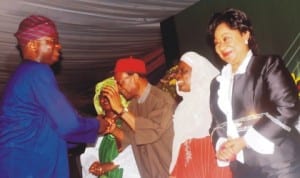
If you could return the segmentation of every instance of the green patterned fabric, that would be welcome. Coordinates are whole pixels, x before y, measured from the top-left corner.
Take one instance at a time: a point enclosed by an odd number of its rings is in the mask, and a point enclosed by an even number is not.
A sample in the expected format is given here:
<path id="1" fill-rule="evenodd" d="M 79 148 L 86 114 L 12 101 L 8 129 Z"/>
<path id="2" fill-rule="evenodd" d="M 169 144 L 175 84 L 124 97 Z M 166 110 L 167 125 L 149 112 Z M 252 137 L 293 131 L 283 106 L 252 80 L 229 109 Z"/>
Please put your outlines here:
<path id="1" fill-rule="evenodd" d="M 113 161 L 118 155 L 119 154 L 117 145 L 116 140 L 116 139 L 112 134 L 109 134 L 105 135 L 100 145 L 99 150 L 99 161 L 102 163 L 113 162 Z M 123 168 L 117 168 L 113 170 L 109 172 L 108 172 L 104 175 L 103 175 L 98 178 L 122 178 L 123 174 Z M 121 125 L 121 121 L 119 118 L 117 121 L 117 127 L 121 128 L 120 127 Z"/>

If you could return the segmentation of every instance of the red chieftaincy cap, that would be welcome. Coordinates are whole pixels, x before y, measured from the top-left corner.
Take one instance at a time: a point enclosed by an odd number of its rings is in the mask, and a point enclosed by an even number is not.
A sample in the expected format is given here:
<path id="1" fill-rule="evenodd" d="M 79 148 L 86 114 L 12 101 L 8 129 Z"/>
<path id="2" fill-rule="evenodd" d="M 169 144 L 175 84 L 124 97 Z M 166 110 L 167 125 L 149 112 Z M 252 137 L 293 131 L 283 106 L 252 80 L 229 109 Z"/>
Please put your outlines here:
<path id="1" fill-rule="evenodd" d="M 129 58 L 122 58 L 118 60 L 115 66 L 114 72 L 116 73 L 119 72 L 129 72 L 142 74 L 146 74 L 146 69 L 145 64 L 143 60 L 131 57 L 127 57 Z"/>

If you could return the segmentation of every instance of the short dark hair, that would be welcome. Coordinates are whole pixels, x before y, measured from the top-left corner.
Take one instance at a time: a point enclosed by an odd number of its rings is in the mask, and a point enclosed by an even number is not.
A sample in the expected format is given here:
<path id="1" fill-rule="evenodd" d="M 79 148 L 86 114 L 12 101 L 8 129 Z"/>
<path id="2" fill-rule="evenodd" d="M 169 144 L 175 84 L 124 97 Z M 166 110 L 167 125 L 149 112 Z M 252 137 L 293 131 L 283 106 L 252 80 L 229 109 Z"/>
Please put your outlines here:
<path id="1" fill-rule="evenodd" d="M 227 8 L 229 9 L 226 9 L 222 12 L 215 13 L 212 17 L 209 22 L 207 33 L 207 41 L 209 46 L 215 51 L 214 48 L 215 47 L 214 40 L 214 34 L 216 29 L 221 23 L 225 23 L 232 29 L 240 31 L 242 33 L 249 31 L 250 35 L 250 37 L 248 43 L 249 48 L 253 51 L 254 54 L 257 54 L 258 50 L 256 41 L 254 37 L 254 33 L 252 24 L 250 20 L 247 16 L 246 13 L 240 10 L 231 8 Z"/>

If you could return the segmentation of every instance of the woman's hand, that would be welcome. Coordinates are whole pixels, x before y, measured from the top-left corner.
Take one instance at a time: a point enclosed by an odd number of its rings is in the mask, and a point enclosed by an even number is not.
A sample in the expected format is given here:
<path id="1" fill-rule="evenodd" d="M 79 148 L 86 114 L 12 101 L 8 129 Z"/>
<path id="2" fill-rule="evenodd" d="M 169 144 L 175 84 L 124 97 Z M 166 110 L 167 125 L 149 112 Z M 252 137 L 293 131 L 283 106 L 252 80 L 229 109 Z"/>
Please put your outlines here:
<path id="1" fill-rule="evenodd" d="M 89 169 L 89 172 L 94 175 L 96 176 L 100 176 L 118 167 L 119 167 L 119 165 L 115 165 L 115 164 L 111 162 L 107 163 L 101 163 L 98 161 L 97 161 L 93 163 L 92 164 Z"/>
<path id="2" fill-rule="evenodd" d="M 244 148 L 246 147 L 246 143 L 244 139 L 241 137 L 233 139 L 229 139 L 221 145 L 220 149 L 217 151 L 216 156 L 219 160 L 228 161 L 234 161 L 236 159 L 236 155 Z"/>

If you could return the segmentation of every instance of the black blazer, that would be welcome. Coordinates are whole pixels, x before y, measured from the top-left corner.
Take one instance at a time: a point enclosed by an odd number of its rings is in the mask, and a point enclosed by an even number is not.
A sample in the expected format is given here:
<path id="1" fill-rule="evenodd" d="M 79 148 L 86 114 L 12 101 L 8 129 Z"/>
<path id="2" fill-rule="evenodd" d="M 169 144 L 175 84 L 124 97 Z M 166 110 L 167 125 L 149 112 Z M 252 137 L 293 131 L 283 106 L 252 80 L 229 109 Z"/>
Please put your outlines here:
<path id="1" fill-rule="evenodd" d="M 285 67 L 285 65 L 279 56 L 253 56 L 244 74 L 238 74 L 234 76 L 234 81 L 232 98 L 233 118 L 238 118 L 249 115 L 249 114 L 267 112 L 278 119 L 285 124 L 292 127 L 298 117 L 300 110 L 297 89 L 293 81 L 289 72 Z M 288 132 L 267 118 L 263 118 L 254 124 L 254 128 L 261 134 L 273 142 L 277 146 L 282 143 L 287 137 L 289 138 L 290 132 Z M 219 88 L 219 82 L 215 79 L 211 82 L 210 101 L 210 108 L 212 113 L 213 119 L 211 130 L 227 120 L 224 114 L 218 106 L 217 102 L 218 96 L 217 92 Z M 214 132 L 213 137 L 214 144 L 220 136 L 226 137 L 226 130 L 219 129 Z"/>

